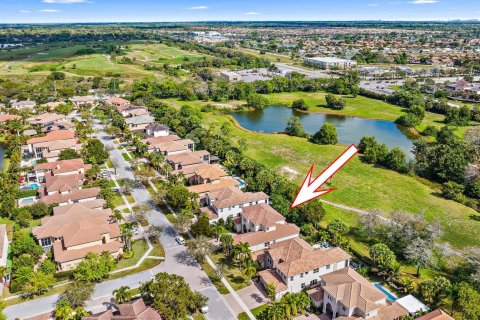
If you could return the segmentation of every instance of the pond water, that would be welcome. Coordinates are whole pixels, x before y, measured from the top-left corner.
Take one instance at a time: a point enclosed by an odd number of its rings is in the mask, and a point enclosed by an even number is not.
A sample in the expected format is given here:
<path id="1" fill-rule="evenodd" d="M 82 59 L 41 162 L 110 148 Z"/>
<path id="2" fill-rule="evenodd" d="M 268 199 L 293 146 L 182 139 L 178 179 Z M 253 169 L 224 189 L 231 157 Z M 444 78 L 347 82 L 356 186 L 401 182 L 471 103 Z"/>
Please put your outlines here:
<path id="1" fill-rule="evenodd" d="M 4 147 L 0 145 L 0 171 L 3 171 L 4 167 L 4 161 L 5 153 L 5 149 Z"/>
<path id="2" fill-rule="evenodd" d="M 307 113 L 299 112 L 290 108 L 278 105 L 270 105 L 261 110 L 234 112 L 231 114 L 241 126 L 251 131 L 270 133 L 281 132 L 285 130 L 287 120 L 292 116 L 299 116 L 306 132 L 313 134 L 319 130 L 322 125 L 326 122 L 334 124 L 337 129 L 339 143 L 348 145 L 353 144 L 358 144 L 363 136 L 374 136 L 378 142 L 386 144 L 389 149 L 396 147 L 400 148 L 411 157 L 411 152 L 413 145 L 412 141 L 406 136 L 407 132 L 403 131 L 394 122 L 381 120 L 375 120 L 349 116 L 315 113 Z"/>

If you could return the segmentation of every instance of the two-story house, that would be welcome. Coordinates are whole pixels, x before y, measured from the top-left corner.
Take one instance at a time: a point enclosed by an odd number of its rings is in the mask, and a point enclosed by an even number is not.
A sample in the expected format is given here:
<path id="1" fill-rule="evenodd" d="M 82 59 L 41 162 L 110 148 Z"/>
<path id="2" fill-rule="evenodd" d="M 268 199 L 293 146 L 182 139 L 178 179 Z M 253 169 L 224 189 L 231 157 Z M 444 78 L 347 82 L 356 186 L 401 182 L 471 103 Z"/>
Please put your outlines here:
<path id="1" fill-rule="evenodd" d="M 275 286 L 278 298 L 287 292 L 297 293 L 309 287 L 318 286 L 322 276 L 332 272 L 349 266 L 349 261 L 351 256 L 340 248 L 336 247 L 331 249 L 314 248 L 302 239 L 297 237 L 292 239 L 270 244 L 263 254 L 259 255 L 260 263 L 268 269 L 259 272 L 260 280 L 263 285 L 266 286 L 271 283 Z"/>
<path id="2" fill-rule="evenodd" d="M 91 169 L 91 164 L 85 164 L 82 159 L 72 159 L 68 160 L 59 160 L 52 162 L 43 163 L 35 165 L 31 172 L 27 173 L 27 177 L 28 181 L 33 182 L 37 182 L 41 183 L 45 182 L 47 175 L 55 176 L 77 174 L 85 174 L 87 170 Z"/>
<path id="3" fill-rule="evenodd" d="M 47 133 L 45 136 L 32 138 L 27 140 L 27 144 L 22 148 L 23 152 L 35 158 L 35 159 L 46 158 L 48 162 L 53 162 L 57 160 L 61 151 L 68 149 L 72 149 L 76 151 L 81 151 L 81 145 L 75 137 L 75 132 L 70 130 L 55 130 Z"/>
<path id="4" fill-rule="evenodd" d="M 166 160 L 172 167 L 174 173 L 178 173 L 182 172 L 188 179 L 192 175 L 196 167 L 204 163 L 209 164 L 210 162 L 210 153 L 205 150 L 194 151 L 186 150 L 186 151 L 166 156 Z"/>
<path id="5" fill-rule="evenodd" d="M 264 192 L 244 192 L 235 187 L 228 187 L 207 193 L 205 198 L 207 207 L 200 209 L 203 211 L 208 213 L 212 223 L 221 219 L 225 220 L 229 217 L 234 218 L 240 224 L 240 216 L 243 211 L 243 209 L 247 207 L 264 203 L 268 204 L 269 198 Z"/>
<path id="6" fill-rule="evenodd" d="M 154 138 L 158 137 L 162 137 L 167 136 L 170 134 L 169 128 L 163 124 L 157 123 L 156 122 L 151 124 L 146 127 L 146 134 L 150 137 L 154 137 Z"/>
<path id="7" fill-rule="evenodd" d="M 87 208 L 80 204 L 76 204 L 60 214 L 55 212 L 53 216 L 48 216 L 41 219 L 41 226 L 33 228 L 32 232 L 35 237 L 44 250 L 52 249 L 53 257 L 59 271 L 65 271 L 73 269 L 84 259 L 87 254 L 91 252 L 99 254 L 104 252 L 108 252 L 116 258 L 123 253 L 123 244 L 121 241 L 121 233 L 118 224 L 111 219 L 112 213 L 111 209 L 105 209 L 99 210 Z"/>
<path id="8" fill-rule="evenodd" d="M 268 203 L 261 203 L 261 204 L 244 207 L 241 214 L 240 224 L 237 224 L 237 232 L 242 232 L 239 234 L 233 234 L 233 245 L 240 243 L 248 243 L 251 251 L 256 252 L 260 250 L 268 248 L 270 244 L 276 243 L 299 237 L 300 230 L 297 226 L 286 222 L 284 217 L 274 209 Z"/>
<path id="9" fill-rule="evenodd" d="M 146 127 L 152 123 L 154 123 L 154 117 L 148 114 L 126 118 L 125 121 L 129 129 L 133 132 L 145 132 Z"/>

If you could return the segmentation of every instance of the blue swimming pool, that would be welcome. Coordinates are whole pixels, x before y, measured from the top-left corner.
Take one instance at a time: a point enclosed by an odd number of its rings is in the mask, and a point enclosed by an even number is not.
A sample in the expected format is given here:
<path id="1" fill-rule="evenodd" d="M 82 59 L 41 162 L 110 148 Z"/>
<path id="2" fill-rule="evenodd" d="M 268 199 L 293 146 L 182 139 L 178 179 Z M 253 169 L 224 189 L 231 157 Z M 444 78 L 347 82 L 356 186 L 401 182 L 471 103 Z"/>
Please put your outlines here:
<path id="1" fill-rule="evenodd" d="M 245 187 L 246 184 L 245 183 L 242 179 L 238 177 L 234 177 L 235 181 L 236 179 L 238 183 L 238 187 L 241 188 Z"/>
<path id="2" fill-rule="evenodd" d="M 392 302 L 398 299 L 395 295 L 385 288 L 379 283 L 373 283 L 377 289 L 378 288 L 381 291 L 386 295 L 387 295 L 387 300 L 391 302 Z"/>
<path id="3" fill-rule="evenodd" d="M 29 203 L 34 201 L 34 198 L 23 198 L 25 199 L 21 199 L 21 203 Z"/>
<path id="4" fill-rule="evenodd" d="M 40 187 L 40 185 L 36 183 L 32 183 L 28 185 L 29 188 L 33 190 L 38 190 Z"/>

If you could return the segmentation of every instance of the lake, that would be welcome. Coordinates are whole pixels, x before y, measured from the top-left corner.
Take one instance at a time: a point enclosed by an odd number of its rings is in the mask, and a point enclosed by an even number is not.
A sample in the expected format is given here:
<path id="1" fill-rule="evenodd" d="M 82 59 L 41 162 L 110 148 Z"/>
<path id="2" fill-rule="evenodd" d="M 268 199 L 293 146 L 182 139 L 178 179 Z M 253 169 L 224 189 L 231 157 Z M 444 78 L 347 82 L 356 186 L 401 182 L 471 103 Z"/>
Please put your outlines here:
<path id="1" fill-rule="evenodd" d="M 296 116 L 300 118 L 306 132 L 313 134 L 319 130 L 322 125 L 326 122 L 334 124 L 337 129 L 339 143 L 348 145 L 353 144 L 358 144 L 363 136 L 374 136 L 378 142 L 387 144 L 388 148 L 399 147 L 411 157 L 412 157 L 411 151 L 413 147 L 413 143 L 400 128 L 394 122 L 381 120 L 368 119 L 350 116 L 316 113 L 309 113 L 299 112 L 291 108 L 278 105 L 266 106 L 263 110 L 232 112 L 232 115 L 241 126 L 251 131 L 270 133 L 281 132 L 285 130 L 287 120 L 292 116 Z"/>

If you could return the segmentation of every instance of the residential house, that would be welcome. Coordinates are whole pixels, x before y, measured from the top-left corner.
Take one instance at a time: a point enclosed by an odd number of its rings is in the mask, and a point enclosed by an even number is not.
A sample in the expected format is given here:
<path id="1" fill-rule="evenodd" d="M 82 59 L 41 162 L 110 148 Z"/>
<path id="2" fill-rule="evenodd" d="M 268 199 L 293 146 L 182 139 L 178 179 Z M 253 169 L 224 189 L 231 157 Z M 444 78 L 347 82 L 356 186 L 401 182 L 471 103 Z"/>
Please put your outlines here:
<path id="1" fill-rule="evenodd" d="M 149 115 L 148 107 L 144 106 L 135 106 L 129 105 L 127 106 L 117 107 L 116 110 L 124 117 L 132 117 L 144 115 Z"/>
<path id="2" fill-rule="evenodd" d="M 195 168 L 204 163 L 210 164 L 210 153 L 204 150 L 196 151 L 192 151 L 188 150 L 186 151 L 166 156 L 166 160 L 172 167 L 175 173 L 183 172 L 187 178 L 193 175 Z"/>
<path id="3" fill-rule="evenodd" d="M 393 320 L 409 314 L 408 310 L 404 308 L 400 303 L 387 301 L 387 295 L 381 291 L 370 282 L 350 267 L 345 267 L 320 276 L 320 286 L 307 292 L 316 306 L 322 306 L 324 312 L 333 319 L 360 319 Z"/>
<path id="4" fill-rule="evenodd" d="M 144 132 L 147 126 L 154 122 L 154 117 L 147 114 L 144 115 L 136 116 L 124 119 L 128 127 L 131 131 L 140 132 Z"/>
<path id="5" fill-rule="evenodd" d="M 104 252 L 109 252 L 114 258 L 118 258 L 123 252 L 123 244 L 121 241 L 121 233 L 118 224 L 111 219 L 112 213 L 111 209 L 96 210 L 85 207 L 81 204 L 76 204 L 66 212 L 45 217 L 41 219 L 41 226 L 32 228 L 32 232 L 35 237 L 44 250 L 52 249 L 54 262 L 56 262 L 58 271 L 65 271 L 74 269 L 85 257 L 90 252 L 100 254 Z"/>
<path id="6" fill-rule="evenodd" d="M 45 103 L 42 105 L 48 108 L 48 110 L 50 110 L 51 111 L 55 109 L 59 106 L 65 104 L 65 102 L 63 101 L 59 101 L 57 102 L 51 102 Z"/>
<path id="7" fill-rule="evenodd" d="M 300 229 L 295 225 L 286 222 L 284 217 L 269 205 L 263 202 L 262 204 L 254 205 L 243 208 L 241 215 L 241 219 L 240 224 L 237 224 L 237 232 L 242 232 L 239 234 L 233 234 L 233 244 L 235 245 L 239 243 L 248 243 L 251 251 L 254 252 L 268 248 L 270 244 L 280 242 L 298 237 L 299 237 Z"/>
<path id="8" fill-rule="evenodd" d="M 17 115 L 7 114 L 0 114 L 0 124 L 6 123 L 10 121 L 16 120 L 20 120 L 22 119 L 21 117 Z"/>
<path id="9" fill-rule="evenodd" d="M 142 140 L 143 143 L 147 144 L 148 148 L 148 152 L 158 152 L 165 156 L 177 154 L 192 151 L 194 151 L 195 145 L 193 141 L 189 139 L 181 139 L 175 135 L 168 135 L 166 136 L 152 137 Z"/>
<path id="10" fill-rule="evenodd" d="M 82 320 L 162 320 L 162 317 L 158 313 L 158 312 L 151 308 L 146 306 L 142 298 L 140 299 L 118 305 L 118 312 L 114 312 L 110 309 L 106 311 L 96 314 L 82 318 Z"/>
<path id="11" fill-rule="evenodd" d="M 55 192 L 55 193 L 43 196 L 40 200 L 46 204 L 57 204 L 61 206 L 72 204 L 98 200 L 100 197 L 100 188 L 75 189 L 73 186 L 64 185 L 66 186 L 59 192 Z"/>
<path id="12" fill-rule="evenodd" d="M 118 107 L 126 107 L 130 105 L 130 101 L 127 100 L 122 98 L 116 97 L 110 97 L 105 101 L 107 105 Z"/>
<path id="13" fill-rule="evenodd" d="M 158 137 L 162 137 L 167 136 L 171 133 L 169 133 L 169 128 L 166 126 L 162 124 L 154 122 L 155 123 L 152 123 L 146 127 L 146 134 L 150 137 L 154 137 L 154 138 Z"/>
<path id="14" fill-rule="evenodd" d="M 258 255 L 258 259 L 262 266 L 268 268 L 259 272 L 260 282 L 266 287 L 270 282 L 276 287 L 277 299 L 287 292 L 297 293 L 309 287 L 317 286 L 320 282 L 322 276 L 332 272 L 349 266 L 350 255 L 345 252 L 340 248 L 336 247 L 330 249 L 314 248 L 301 238 L 296 237 L 291 239 L 271 244 L 263 253 Z"/>
<path id="15" fill-rule="evenodd" d="M 269 198 L 264 192 L 243 192 L 237 188 L 232 187 L 225 188 L 210 192 L 206 194 L 206 203 L 208 207 L 201 210 L 209 214 L 209 217 L 212 222 L 216 221 L 221 218 L 225 221 L 228 217 L 237 218 L 237 223 L 240 223 L 240 216 L 244 208 L 250 206 L 264 203 L 268 204 Z"/>
<path id="16" fill-rule="evenodd" d="M 232 82 L 241 81 L 243 80 L 241 75 L 235 72 L 229 71 L 221 71 L 220 73 L 220 77 Z"/>
<path id="17" fill-rule="evenodd" d="M 89 105 L 87 106 L 93 107 L 95 104 L 97 100 L 97 98 L 93 96 L 75 96 L 70 99 L 70 100 L 73 104 L 75 108 L 78 108 L 83 105 Z"/>
<path id="18" fill-rule="evenodd" d="M 36 159 L 46 158 L 48 162 L 53 162 L 58 160 L 59 153 L 63 150 L 70 149 L 77 151 L 81 151 L 81 145 L 77 142 L 74 131 L 68 130 L 55 130 L 47 133 L 45 136 L 32 138 L 27 141 L 27 145 L 22 148 L 24 153 L 26 153 Z"/>
<path id="19" fill-rule="evenodd" d="M 58 175 L 56 176 L 48 175 L 44 178 L 46 178 L 44 194 L 45 196 L 52 195 L 58 193 L 62 194 L 66 194 L 73 191 L 82 189 L 83 184 L 86 178 L 84 173 L 75 173 L 77 174 L 65 175 Z"/>
<path id="20" fill-rule="evenodd" d="M 28 173 L 27 176 L 28 181 L 35 182 L 45 182 L 47 175 L 56 176 L 62 175 L 81 174 L 85 174 L 85 172 L 91 168 L 91 164 L 85 164 L 82 159 L 73 159 L 69 160 L 59 160 L 54 162 L 46 163 L 39 164 L 35 165 L 33 171 Z"/>
<path id="21" fill-rule="evenodd" d="M 233 178 L 227 173 L 217 164 L 202 164 L 194 168 L 193 174 L 190 178 L 190 183 L 194 184 L 186 188 L 191 192 L 198 194 L 200 198 L 199 199 L 200 205 L 204 205 L 205 201 L 205 197 L 206 193 L 211 192 L 229 187 L 233 187 L 238 186 L 239 182 Z"/>
<path id="22" fill-rule="evenodd" d="M 74 125 L 68 120 L 67 116 L 61 114 L 51 113 L 45 113 L 28 118 L 27 120 L 32 127 L 40 128 L 40 131 L 45 132 L 60 129 L 74 128 Z"/>
<path id="23" fill-rule="evenodd" d="M 7 229 L 6 224 L 0 224 L 0 266 L 4 267 L 7 266 L 9 242 L 7 234 Z M 1 278 L 0 281 L 2 280 Z"/>
<path id="24" fill-rule="evenodd" d="M 35 107 L 37 102 L 29 100 L 25 100 L 23 101 L 16 101 L 11 103 L 11 108 L 19 110 L 30 109 L 36 108 Z"/>
<path id="25" fill-rule="evenodd" d="M 447 313 L 440 309 L 438 309 L 429 313 L 418 318 L 416 319 L 419 320 L 454 320 L 454 318 L 447 314 Z"/>

